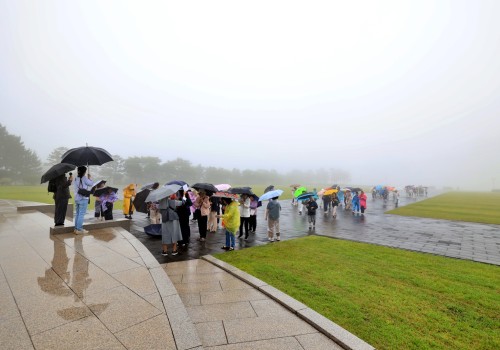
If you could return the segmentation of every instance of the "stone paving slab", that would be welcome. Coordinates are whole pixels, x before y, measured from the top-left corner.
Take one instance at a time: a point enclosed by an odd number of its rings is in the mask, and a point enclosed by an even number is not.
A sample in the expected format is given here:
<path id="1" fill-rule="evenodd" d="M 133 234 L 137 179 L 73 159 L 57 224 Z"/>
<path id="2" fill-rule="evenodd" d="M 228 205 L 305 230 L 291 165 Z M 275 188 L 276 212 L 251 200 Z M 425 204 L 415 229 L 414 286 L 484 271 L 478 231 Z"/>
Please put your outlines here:
<path id="1" fill-rule="evenodd" d="M 298 349 L 302 350 L 331 349 L 342 349 L 335 341 L 323 335 L 315 328 L 300 317 L 272 299 L 264 292 L 253 287 L 240 278 L 248 274 L 235 275 L 239 270 L 221 261 L 220 265 L 230 270 L 231 274 L 212 263 L 219 261 L 211 256 L 206 256 L 206 260 L 193 260 L 169 263 L 162 266 L 171 278 L 176 278 L 178 282 L 174 284 L 178 291 L 195 326 L 204 347 L 210 349 Z M 270 287 L 263 282 L 252 278 L 252 282 L 261 288 Z M 213 276 L 213 281 L 207 283 L 208 276 Z M 229 277 L 222 277 L 225 273 Z M 281 293 L 281 297 L 286 296 Z"/>
<path id="2" fill-rule="evenodd" d="M 81 235 L 66 233 L 51 235 L 49 229 L 52 223 L 52 217 L 36 211 L 15 211 L 17 202 L 0 200 L 0 349 L 49 349 L 72 348 L 127 349 L 167 349 L 178 350 L 203 349 L 202 343 L 181 299 L 165 271 L 147 249 L 132 235 L 120 227 L 107 227 L 93 230 L 87 234 Z"/>

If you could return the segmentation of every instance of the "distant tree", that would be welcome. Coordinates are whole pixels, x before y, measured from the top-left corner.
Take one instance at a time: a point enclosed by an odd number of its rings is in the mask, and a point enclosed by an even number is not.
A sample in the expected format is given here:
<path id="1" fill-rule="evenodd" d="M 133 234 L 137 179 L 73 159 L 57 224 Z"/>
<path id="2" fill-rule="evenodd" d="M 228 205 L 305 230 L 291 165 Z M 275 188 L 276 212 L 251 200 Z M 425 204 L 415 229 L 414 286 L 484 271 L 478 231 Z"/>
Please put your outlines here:
<path id="1" fill-rule="evenodd" d="M 0 182 L 3 184 L 34 184 L 39 183 L 41 175 L 41 161 L 34 151 L 26 148 L 20 137 L 8 133 L 7 129 L 0 123 Z"/>
<path id="2" fill-rule="evenodd" d="M 94 167 L 92 169 L 96 168 L 96 173 L 95 178 L 97 181 L 97 178 L 106 180 L 110 186 L 116 186 L 123 183 L 124 173 L 124 159 L 118 155 L 112 155 L 113 160 L 112 162 L 108 162 L 99 167 Z"/>
<path id="3" fill-rule="evenodd" d="M 190 161 L 180 158 L 163 163 L 161 167 L 162 175 L 163 179 L 167 182 L 173 180 L 181 180 L 186 182 L 190 184 L 193 184 L 197 182 L 201 182 L 203 175 L 204 170 L 202 166 L 194 167 Z"/>
<path id="4" fill-rule="evenodd" d="M 67 151 L 68 151 L 68 148 L 62 146 L 55 149 L 51 152 L 47 158 L 47 162 L 44 165 L 48 166 L 52 166 L 53 165 L 61 162 L 62 155 Z"/>
<path id="5" fill-rule="evenodd" d="M 157 180 L 161 175 L 161 170 L 160 162 L 161 160 L 157 157 L 130 157 L 125 160 L 123 164 L 124 170 L 124 177 L 126 183 L 135 183 L 142 184 L 154 181 L 159 181 Z"/>

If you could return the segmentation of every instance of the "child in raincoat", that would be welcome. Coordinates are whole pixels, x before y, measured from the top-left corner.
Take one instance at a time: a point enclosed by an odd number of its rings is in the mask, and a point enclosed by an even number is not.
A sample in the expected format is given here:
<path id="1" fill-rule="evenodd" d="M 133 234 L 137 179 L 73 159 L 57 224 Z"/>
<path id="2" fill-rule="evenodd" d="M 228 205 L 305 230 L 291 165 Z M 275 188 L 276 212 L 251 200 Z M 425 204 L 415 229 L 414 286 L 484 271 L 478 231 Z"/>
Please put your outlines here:
<path id="1" fill-rule="evenodd" d="M 238 207 L 239 205 L 237 201 L 233 201 L 229 198 L 222 198 L 221 201 L 225 207 L 224 215 L 220 215 L 216 216 L 223 219 L 223 225 L 225 228 L 226 240 L 226 244 L 220 248 L 232 251 L 235 247 L 235 236 L 240 227 L 240 215 Z"/>
<path id="2" fill-rule="evenodd" d="M 353 197 L 352 200 L 352 213 L 355 214 L 360 212 L 360 208 L 359 197 L 357 192 L 355 192 Z"/>
<path id="3" fill-rule="evenodd" d="M 136 194 L 136 188 L 135 184 L 129 184 L 128 186 L 123 189 L 123 212 L 125 216 L 125 218 L 132 219 L 132 215 L 134 210 L 133 202 L 132 201 Z"/>

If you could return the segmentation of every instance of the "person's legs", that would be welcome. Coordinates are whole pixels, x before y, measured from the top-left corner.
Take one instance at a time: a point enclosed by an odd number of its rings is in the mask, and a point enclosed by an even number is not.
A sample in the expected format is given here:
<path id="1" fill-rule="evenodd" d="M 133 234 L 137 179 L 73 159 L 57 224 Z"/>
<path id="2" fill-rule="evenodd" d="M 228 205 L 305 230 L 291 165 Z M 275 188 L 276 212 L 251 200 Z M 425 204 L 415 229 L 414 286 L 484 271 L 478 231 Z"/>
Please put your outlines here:
<path id="1" fill-rule="evenodd" d="M 333 205 L 332 214 L 333 217 L 336 217 L 337 211 L 337 205 Z"/>
<path id="2" fill-rule="evenodd" d="M 268 239 L 269 241 L 273 241 L 274 239 L 274 222 L 275 220 L 268 218 Z"/>
<path id="3" fill-rule="evenodd" d="M 200 236 L 200 238 L 204 240 L 206 239 L 207 231 L 207 225 L 208 217 L 206 216 L 200 216 L 198 219 L 198 225 Z"/>
<path id="4" fill-rule="evenodd" d="M 67 211 L 68 199 L 59 199 L 55 201 L 55 207 L 54 224 L 57 226 L 63 226 L 65 221 L 66 213 Z"/>
<path id="5" fill-rule="evenodd" d="M 230 247 L 232 249 L 236 248 L 235 247 L 235 234 L 234 234 L 230 232 L 229 231 Z"/>
<path id="6" fill-rule="evenodd" d="M 225 247 L 228 248 L 231 246 L 231 241 L 230 236 L 232 235 L 226 228 L 225 233 L 225 239 L 226 237 L 225 243 Z"/>
<path id="7" fill-rule="evenodd" d="M 312 221 L 312 227 L 315 228 L 316 217 L 315 213 L 314 215 L 311 215 Z"/>
<path id="8" fill-rule="evenodd" d="M 312 215 L 308 215 L 308 218 L 309 228 L 312 228 L 312 223 L 313 217 Z"/>
<path id="9" fill-rule="evenodd" d="M 275 219 L 274 229 L 275 227 L 276 237 L 276 241 L 280 241 L 281 239 L 280 230 L 279 219 L 277 219 L 276 221 Z"/>
<path id="10" fill-rule="evenodd" d="M 78 201 L 75 201 L 76 214 L 75 215 L 75 230 L 79 232 L 80 232 L 84 231 L 83 228 L 84 217 L 87 209 L 88 203 L 88 199 L 85 199 L 85 198 Z"/>
<path id="11" fill-rule="evenodd" d="M 244 221 L 245 235 L 245 239 L 247 239 L 249 235 L 249 222 L 250 218 L 248 217 L 246 217 Z"/>

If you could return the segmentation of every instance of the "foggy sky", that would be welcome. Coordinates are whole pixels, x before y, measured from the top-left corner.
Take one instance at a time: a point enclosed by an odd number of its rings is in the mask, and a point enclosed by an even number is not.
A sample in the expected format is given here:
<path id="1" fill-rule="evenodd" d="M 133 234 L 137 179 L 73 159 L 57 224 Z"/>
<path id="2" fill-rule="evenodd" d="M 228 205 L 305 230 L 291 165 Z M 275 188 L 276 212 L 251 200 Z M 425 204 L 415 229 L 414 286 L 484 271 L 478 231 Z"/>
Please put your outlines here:
<path id="1" fill-rule="evenodd" d="M 341 168 L 351 173 L 353 184 L 419 184 L 489 190 L 500 185 L 500 20 L 500 1 L 250 1 L 0 1 L 0 122 L 45 160 L 55 147 L 98 146 L 121 156 L 156 156 L 164 161 L 180 157 L 205 166 L 247 169 L 275 169 L 282 173 L 293 169 Z"/>

